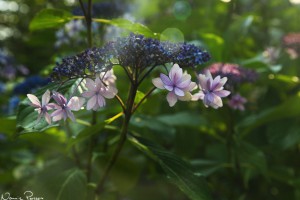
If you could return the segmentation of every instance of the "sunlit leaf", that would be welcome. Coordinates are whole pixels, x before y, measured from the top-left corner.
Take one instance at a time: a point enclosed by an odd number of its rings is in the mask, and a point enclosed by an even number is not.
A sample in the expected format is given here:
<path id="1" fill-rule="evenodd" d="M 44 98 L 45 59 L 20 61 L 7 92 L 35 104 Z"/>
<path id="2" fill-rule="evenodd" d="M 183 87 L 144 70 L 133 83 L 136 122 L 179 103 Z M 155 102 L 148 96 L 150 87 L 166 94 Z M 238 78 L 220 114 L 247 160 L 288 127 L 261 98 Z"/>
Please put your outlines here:
<path id="1" fill-rule="evenodd" d="M 34 17 L 30 23 L 29 28 L 32 31 L 45 29 L 50 28 L 55 28 L 61 26 L 72 19 L 72 14 L 64 10 L 58 9 L 45 9 L 43 10 L 42 10 Z"/>
<path id="2" fill-rule="evenodd" d="M 160 165 L 166 174 L 167 178 L 188 196 L 191 200 L 208 200 L 212 199 L 210 191 L 208 186 L 203 176 L 199 175 L 197 176 L 190 165 L 177 156 L 162 149 L 162 148 L 150 141 L 140 137 L 129 137 L 130 142 L 136 147 L 149 156 Z"/>

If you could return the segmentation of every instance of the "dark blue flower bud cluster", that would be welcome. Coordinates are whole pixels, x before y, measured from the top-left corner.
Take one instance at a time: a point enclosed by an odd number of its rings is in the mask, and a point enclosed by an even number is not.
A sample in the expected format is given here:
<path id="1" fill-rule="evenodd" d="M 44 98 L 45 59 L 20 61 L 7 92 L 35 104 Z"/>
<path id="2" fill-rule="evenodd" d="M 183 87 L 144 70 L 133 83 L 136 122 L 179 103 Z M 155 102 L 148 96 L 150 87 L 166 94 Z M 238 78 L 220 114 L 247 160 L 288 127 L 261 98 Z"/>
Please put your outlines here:
<path id="1" fill-rule="evenodd" d="M 129 37 L 123 38 L 119 38 L 114 42 L 109 42 L 103 47 L 89 49 L 78 55 L 70 57 L 64 58 L 61 63 L 56 66 L 53 70 L 52 77 L 54 79 L 61 79 L 61 77 L 74 78 L 82 78 L 88 75 L 104 71 L 110 70 L 114 64 L 118 64 L 124 67 L 128 67 L 142 69 L 149 67 L 153 67 L 166 64 L 167 63 L 176 63 L 183 67 L 193 67 L 205 63 L 210 59 L 210 55 L 205 51 L 204 51 L 192 44 L 182 43 L 178 43 L 162 42 L 156 39 L 151 38 L 147 38 L 142 35 L 130 34 Z"/>
<path id="2" fill-rule="evenodd" d="M 44 78 L 40 76 L 36 75 L 35 76 L 31 76 L 27 78 L 21 83 L 18 84 L 14 87 L 13 92 L 16 95 L 25 95 L 32 92 L 40 87 L 47 85 L 50 81 L 50 79 L 48 78 Z"/>
<path id="3" fill-rule="evenodd" d="M 51 77 L 52 80 L 62 80 L 65 78 L 71 79 L 74 78 L 84 78 L 89 76 L 103 71 L 107 71 L 112 68 L 113 65 L 110 59 L 112 58 L 113 52 L 111 43 L 107 43 L 104 47 L 98 48 L 94 48 L 88 49 L 81 53 L 75 56 L 70 56 L 62 59 L 62 63 L 57 63 L 52 72 Z"/>

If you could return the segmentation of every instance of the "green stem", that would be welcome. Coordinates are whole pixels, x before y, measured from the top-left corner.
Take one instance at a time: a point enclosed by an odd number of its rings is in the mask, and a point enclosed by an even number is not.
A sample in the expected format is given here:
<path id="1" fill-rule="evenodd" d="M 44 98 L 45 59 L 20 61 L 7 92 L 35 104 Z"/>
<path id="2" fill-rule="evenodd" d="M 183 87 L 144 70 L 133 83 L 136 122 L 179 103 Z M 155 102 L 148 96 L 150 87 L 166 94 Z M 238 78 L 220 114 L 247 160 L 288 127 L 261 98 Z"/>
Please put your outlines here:
<path id="1" fill-rule="evenodd" d="M 105 182 L 108 177 L 108 176 L 118 157 L 122 149 L 127 137 L 128 128 L 129 124 L 132 114 L 132 109 L 134 104 L 134 100 L 137 92 L 137 84 L 131 84 L 130 90 L 129 92 L 128 99 L 126 105 L 126 109 L 124 113 L 125 117 L 123 121 L 121 133 L 119 142 L 109 162 L 104 171 L 104 173 L 100 180 L 96 190 L 96 192 L 99 196 L 100 195 L 103 189 L 104 185 Z"/>

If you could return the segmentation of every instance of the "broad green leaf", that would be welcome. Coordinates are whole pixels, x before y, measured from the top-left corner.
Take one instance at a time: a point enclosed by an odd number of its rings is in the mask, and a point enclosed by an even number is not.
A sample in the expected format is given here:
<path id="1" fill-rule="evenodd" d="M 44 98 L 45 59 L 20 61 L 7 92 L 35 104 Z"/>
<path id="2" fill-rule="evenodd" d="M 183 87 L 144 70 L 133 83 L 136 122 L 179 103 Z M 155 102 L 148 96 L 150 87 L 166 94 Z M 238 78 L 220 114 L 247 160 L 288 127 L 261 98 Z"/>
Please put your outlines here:
<path id="1" fill-rule="evenodd" d="M 17 117 L 17 134 L 29 133 L 36 132 L 40 132 L 45 130 L 51 127 L 58 126 L 58 124 L 53 122 L 50 126 L 44 119 L 42 119 L 37 123 L 38 114 L 34 109 L 33 107 L 29 105 L 30 102 L 28 98 L 25 98 L 20 104 L 18 108 Z M 51 91 L 53 90 L 57 90 L 59 86 L 58 85 L 57 83 L 51 83 L 41 88 L 35 92 L 35 94 L 40 101 L 42 96 L 47 89 Z M 60 87 L 58 91 L 62 93 L 64 93 L 69 90 L 76 80 L 70 80 Z"/>
<path id="2" fill-rule="evenodd" d="M 205 180 L 202 175 L 197 176 L 190 165 L 177 156 L 164 150 L 160 147 L 152 142 L 143 138 L 130 136 L 128 138 L 131 143 L 136 147 L 149 156 L 160 165 L 166 174 L 169 180 L 173 183 L 185 193 L 190 199 L 195 200 L 210 200 L 212 199 L 211 195 L 210 190 Z"/>
<path id="3" fill-rule="evenodd" d="M 84 172 L 80 170 L 75 168 L 76 169 L 71 169 L 67 171 L 63 174 L 64 180 L 61 185 L 60 189 L 56 197 L 56 200 L 62 200 L 71 199 L 75 200 L 78 199 L 78 200 L 85 199 L 87 187 L 87 182 L 86 177 Z"/>
<path id="4" fill-rule="evenodd" d="M 168 125 L 173 126 L 182 126 L 197 127 L 207 124 L 207 122 L 205 118 L 198 114 L 185 112 L 181 112 L 170 115 L 161 115 L 155 118 L 158 120 Z"/>
<path id="5" fill-rule="evenodd" d="M 299 116 L 300 114 L 300 94 L 297 95 L 286 100 L 286 101 L 279 105 L 272 108 L 266 109 L 261 112 L 261 113 L 247 117 L 243 121 L 238 124 L 236 128 L 239 133 L 246 134 L 253 129 L 264 124 L 278 120 L 293 117 Z"/>
<path id="6" fill-rule="evenodd" d="M 89 138 L 93 135 L 97 134 L 98 133 L 104 128 L 105 124 L 105 122 L 101 122 L 86 128 L 82 131 L 75 137 L 72 137 L 69 142 L 68 147 L 69 148 L 78 143 L 84 140 Z"/>
<path id="7" fill-rule="evenodd" d="M 113 19 L 108 22 L 110 24 L 124 29 L 130 31 L 134 33 L 145 35 L 147 37 L 154 37 L 154 38 L 158 36 L 158 34 L 154 33 L 146 26 L 142 24 L 138 23 L 134 23 L 126 19 L 118 18 L 117 19 Z"/>
<path id="8" fill-rule="evenodd" d="M 42 10 L 34 17 L 30 23 L 29 28 L 32 31 L 45 29 L 50 28 L 55 28 L 60 26 L 71 20 L 73 16 L 68 12 L 60 9 L 46 9 Z"/>
<path id="9" fill-rule="evenodd" d="M 204 33 L 206 34 L 201 34 L 201 38 L 205 44 L 207 49 L 208 49 L 212 56 L 213 55 L 214 55 L 214 59 L 218 61 L 221 61 L 222 59 L 222 52 L 224 48 L 224 39 L 219 36 L 212 33 Z"/>

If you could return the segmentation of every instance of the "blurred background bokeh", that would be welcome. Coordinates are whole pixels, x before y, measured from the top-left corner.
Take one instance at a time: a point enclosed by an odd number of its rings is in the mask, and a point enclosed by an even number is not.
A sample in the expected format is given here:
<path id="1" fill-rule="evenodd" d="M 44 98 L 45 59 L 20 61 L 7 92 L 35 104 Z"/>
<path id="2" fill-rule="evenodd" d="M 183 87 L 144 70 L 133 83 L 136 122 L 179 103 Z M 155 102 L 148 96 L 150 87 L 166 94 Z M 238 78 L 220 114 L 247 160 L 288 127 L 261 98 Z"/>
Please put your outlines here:
<path id="1" fill-rule="evenodd" d="M 130 125 L 132 130 L 139 133 L 157 143 L 190 163 L 196 172 L 205 176 L 215 199 L 231 200 L 235 199 L 294 200 L 300 199 L 300 25 L 300 0 L 294 0 L 141 0 L 132 0 L 98 1 L 94 0 L 92 17 L 105 19 L 122 18 L 145 25 L 154 32 L 163 35 L 165 39 L 175 42 L 186 42 L 195 44 L 210 52 L 212 57 L 210 62 L 197 68 L 198 73 L 208 68 L 214 75 L 228 76 L 229 80 L 226 87 L 233 93 L 224 102 L 224 107 L 217 110 L 206 108 L 198 102 L 188 103 L 182 102 L 170 109 L 162 93 L 156 93 L 147 100 L 133 118 Z M 73 55 L 83 51 L 87 48 L 85 20 L 72 20 L 57 28 L 34 31 L 29 31 L 29 23 L 40 10 L 47 8 L 63 9 L 74 15 L 83 16 L 77 0 L 0 0 L 0 195 L 6 192 L 18 195 L 29 189 L 39 196 L 55 200 L 59 187 L 40 188 L 41 184 L 56 183 L 60 185 L 63 181 L 55 177 L 61 174 L 60 178 L 64 177 L 64 171 L 74 165 L 66 148 L 69 141 L 62 128 L 54 127 L 41 132 L 21 135 L 16 135 L 16 115 L 19 103 L 28 94 L 49 83 L 49 74 L 54 66 L 65 56 Z M 111 176 L 112 186 L 104 198 L 109 199 L 160 199 L 179 200 L 188 198 L 162 175 L 162 170 L 153 162 L 127 144 Z M 111 25 L 92 22 L 93 46 L 100 46 L 109 41 L 127 35 L 128 31 Z M 101 156 L 108 152 L 104 151 L 107 146 L 113 146 L 116 134 L 109 130 L 99 136 L 99 148 L 95 154 L 95 180 L 102 166 Z M 121 96 L 127 93 L 126 79 L 119 68 L 114 71 L 119 76 L 117 84 Z M 118 106 L 114 101 L 107 110 L 102 110 L 99 118 L 104 120 L 118 110 Z M 83 125 L 73 123 L 71 127 L 75 135 L 83 129 Z M 148 83 L 142 86 L 145 90 L 152 86 L 150 77 Z M 83 112 L 78 115 L 88 118 Z M 120 121 L 116 121 L 116 126 L 121 125 Z"/>

